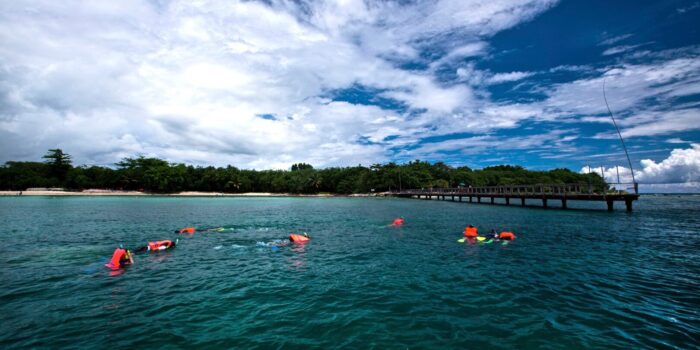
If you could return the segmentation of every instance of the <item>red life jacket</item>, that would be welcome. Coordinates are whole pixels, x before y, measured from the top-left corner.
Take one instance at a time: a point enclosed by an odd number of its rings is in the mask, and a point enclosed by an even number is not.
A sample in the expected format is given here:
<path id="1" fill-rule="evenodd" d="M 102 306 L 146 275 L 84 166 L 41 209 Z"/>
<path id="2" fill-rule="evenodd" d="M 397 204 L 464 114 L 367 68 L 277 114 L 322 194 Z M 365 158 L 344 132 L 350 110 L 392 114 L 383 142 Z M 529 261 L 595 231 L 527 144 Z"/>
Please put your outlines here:
<path id="1" fill-rule="evenodd" d="M 399 226 L 399 225 L 403 225 L 404 223 L 404 219 L 400 218 L 396 218 L 393 222 L 392 225 Z"/>

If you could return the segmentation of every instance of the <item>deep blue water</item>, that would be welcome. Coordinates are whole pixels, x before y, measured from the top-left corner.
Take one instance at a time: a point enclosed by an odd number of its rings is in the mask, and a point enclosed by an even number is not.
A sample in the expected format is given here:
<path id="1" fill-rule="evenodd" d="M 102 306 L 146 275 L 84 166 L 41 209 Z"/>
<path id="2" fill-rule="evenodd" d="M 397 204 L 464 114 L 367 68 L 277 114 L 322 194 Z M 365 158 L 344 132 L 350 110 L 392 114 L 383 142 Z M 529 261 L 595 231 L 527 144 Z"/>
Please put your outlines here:
<path id="1" fill-rule="evenodd" d="M 0 248 L 0 348 L 57 347 L 92 348 L 315 348 L 510 348 L 527 349 L 620 348 L 699 348 L 700 342 L 700 196 L 641 197 L 633 213 L 597 211 L 551 210 L 403 199 L 351 198 L 216 198 L 0 197 L 0 221 L 3 226 Z M 166 253 L 136 255 L 136 263 L 117 276 L 101 266 L 119 243 L 132 248 L 153 240 L 175 238 L 174 230 L 186 226 L 223 226 L 229 232 L 203 233 L 180 237 L 179 247 Z M 516 232 L 517 239 L 509 245 L 472 245 L 456 243 L 465 225 L 471 223 L 484 232 L 492 228 Z M 284 238 L 291 232 L 307 231 L 313 240 L 305 246 L 283 246 L 278 251 L 264 244 Z M 407 223 L 401 228 L 385 227 L 394 217 L 402 215 Z"/>

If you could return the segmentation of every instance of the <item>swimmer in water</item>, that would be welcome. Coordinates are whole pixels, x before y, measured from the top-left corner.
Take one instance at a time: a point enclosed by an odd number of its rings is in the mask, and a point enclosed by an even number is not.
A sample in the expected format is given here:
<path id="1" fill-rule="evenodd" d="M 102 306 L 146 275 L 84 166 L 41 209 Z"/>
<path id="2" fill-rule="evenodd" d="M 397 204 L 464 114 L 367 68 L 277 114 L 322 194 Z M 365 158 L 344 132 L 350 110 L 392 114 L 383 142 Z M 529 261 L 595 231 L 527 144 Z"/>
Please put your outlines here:
<path id="1" fill-rule="evenodd" d="M 109 262 L 104 265 L 113 270 L 118 270 L 126 266 L 131 265 L 134 263 L 131 251 L 126 249 L 121 246 L 115 250 L 112 257 Z"/>
<path id="2" fill-rule="evenodd" d="M 289 241 L 293 242 L 294 243 L 307 243 L 310 239 L 309 235 L 305 232 L 302 235 L 293 233 L 289 235 Z"/>
<path id="3" fill-rule="evenodd" d="M 165 240 L 152 242 L 148 242 L 148 245 L 140 247 L 135 250 L 138 253 L 149 251 L 149 252 L 153 252 L 167 250 L 175 247 L 179 241 L 177 238 L 175 242 L 169 240 Z"/>
<path id="4" fill-rule="evenodd" d="M 399 217 L 395 219 L 394 219 L 391 225 L 389 226 L 400 226 L 404 224 L 405 222 L 404 218 L 403 217 Z"/>

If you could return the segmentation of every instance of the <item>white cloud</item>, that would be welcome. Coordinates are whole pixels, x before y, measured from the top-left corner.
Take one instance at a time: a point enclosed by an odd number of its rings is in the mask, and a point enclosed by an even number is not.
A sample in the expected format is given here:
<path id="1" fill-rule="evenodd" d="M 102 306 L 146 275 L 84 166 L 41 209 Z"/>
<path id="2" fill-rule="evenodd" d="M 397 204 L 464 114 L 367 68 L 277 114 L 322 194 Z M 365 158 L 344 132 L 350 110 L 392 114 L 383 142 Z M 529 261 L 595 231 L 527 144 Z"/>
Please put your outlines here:
<path id="1" fill-rule="evenodd" d="M 676 9 L 677 13 L 682 14 L 700 8 L 700 2 L 695 2 L 689 6 L 685 7 L 678 8 Z"/>
<path id="2" fill-rule="evenodd" d="M 642 112 L 626 119 L 624 123 L 631 126 L 622 131 L 623 137 L 645 136 L 669 134 L 673 132 L 695 130 L 700 129 L 700 110 L 696 109 L 691 109 L 677 110 L 658 112 Z"/>
<path id="3" fill-rule="evenodd" d="M 530 149 L 549 150 L 553 152 L 559 152 L 565 150 L 576 137 L 571 130 L 553 130 L 548 132 L 539 134 L 506 137 L 491 135 L 474 136 L 470 137 L 427 143 L 423 144 L 414 150 L 406 151 L 403 155 L 413 158 L 427 157 L 452 152 L 468 155 L 478 154 L 487 150 L 519 150 Z"/>
<path id="4" fill-rule="evenodd" d="M 617 46 L 610 48 L 606 49 L 602 54 L 604 56 L 614 55 L 630 51 L 639 47 L 643 46 L 642 44 L 639 44 L 635 45 L 625 45 Z"/>
<path id="5" fill-rule="evenodd" d="M 690 141 L 686 141 L 679 138 L 673 138 L 666 140 L 667 143 L 678 144 L 687 143 L 691 143 Z"/>
<path id="6" fill-rule="evenodd" d="M 632 34 L 626 33 L 628 34 L 624 34 L 608 38 L 599 43 L 600 46 L 607 46 L 617 44 L 617 43 L 625 40 L 633 36 Z"/>
<path id="7" fill-rule="evenodd" d="M 469 85 L 442 85 L 431 72 L 419 72 L 397 68 L 391 60 L 416 58 L 422 46 L 444 43 L 446 34 L 465 39 L 446 49 L 445 62 L 485 54 L 487 45 L 483 38 L 526 21 L 556 4 L 553 0 L 442 1 L 418 3 L 374 2 L 359 1 L 317 2 L 184 1 L 164 2 L 139 1 L 95 2 L 33 0 L 0 4 L 0 159 L 37 159 L 47 148 L 62 147 L 79 163 L 111 164 L 121 157 L 139 153 L 198 164 L 233 164 L 245 167 L 284 167 L 301 160 L 318 166 L 380 162 L 390 158 L 387 147 L 415 143 L 422 134 L 439 132 L 433 127 L 443 120 L 452 123 L 437 129 L 446 130 L 466 124 L 485 129 L 489 119 L 482 121 L 472 110 L 481 105 Z M 374 106 L 329 101 L 319 96 L 356 85 L 380 89 L 385 97 L 396 99 L 419 113 L 408 116 Z M 389 144 L 378 145 L 389 135 L 401 136 Z M 277 120 L 264 120 L 257 115 L 274 114 Z M 514 125 L 509 118 L 499 125 Z M 370 143 L 357 142 L 361 137 Z"/>
<path id="8" fill-rule="evenodd" d="M 677 96 L 677 89 L 697 89 L 697 79 L 700 79 L 700 61 L 694 54 L 690 56 L 646 64 L 627 64 L 609 69 L 601 76 L 581 79 L 566 83 L 555 85 L 545 90 L 548 96 L 546 103 L 547 108 L 561 111 L 561 114 L 608 114 L 603 99 L 603 83 L 605 79 L 607 96 L 611 109 L 615 112 L 630 111 L 641 108 L 646 107 L 645 101 L 650 98 L 669 99 Z"/>
<path id="9" fill-rule="evenodd" d="M 657 162 L 650 159 L 644 159 L 640 161 L 641 169 L 635 169 L 635 180 L 640 183 L 647 184 L 669 184 L 696 183 L 700 182 L 700 144 L 692 143 L 691 148 L 683 149 L 673 149 L 667 159 Z M 632 176 L 628 167 L 620 166 L 616 167 L 603 168 L 603 173 L 607 182 L 617 182 L 618 174 L 621 182 L 632 182 Z M 586 173 L 590 170 L 585 166 L 580 172 Z M 600 173 L 600 169 L 595 169 L 591 170 Z"/>
<path id="10" fill-rule="evenodd" d="M 649 159 L 641 160 L 642 170 L 640 181 L 651 183 L 674 183 L 695 182 L 700 181 L 700 144 L 691 144 L 691 148 L 687 149 L 674 149 L 668 158 L 658 163 Z"/>
<path id="11" fill-rule="evenodd" d="M 497 73 L 486 79 L 486 82 L 490 84 L 497 84 L 506 82 L 510 82 L 522 80 L 535 74 L 531 72 L 521 72 L 515 71 L 517 72 L 501 73 Z"/>

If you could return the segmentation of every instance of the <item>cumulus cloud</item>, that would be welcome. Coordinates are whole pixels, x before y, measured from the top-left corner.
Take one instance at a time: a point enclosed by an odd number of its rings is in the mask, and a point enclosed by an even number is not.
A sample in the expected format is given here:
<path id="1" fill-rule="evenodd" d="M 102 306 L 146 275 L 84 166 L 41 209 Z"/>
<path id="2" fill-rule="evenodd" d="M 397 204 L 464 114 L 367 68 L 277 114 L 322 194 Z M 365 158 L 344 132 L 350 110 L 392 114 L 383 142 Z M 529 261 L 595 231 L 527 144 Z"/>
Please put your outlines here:
<path id="1" fill-rule="evenodd" d="M 321 166 L 378 162 L 390 158 L 389 145 L 378 146 L 387 135 L 401 135 L 392 145 L 416 142 L 416 135 L 432 130 L 437 121 L 451 120 L 460 124 L 474 115 L 466 112 L 476 103 L 472 87 L 465 85 L 443 85 L 430 73 L 398 68 L 395 60 L 416 59 L 423 47 L 445 43 L 444 36 L 464 38 L 445 47 L 446 61 L 482 54 L 486 47 L 483 38 L 533 18 L 555 4 L 556 0 L 448 1 L 410 3 L 352 1 L 332 2 L 240 1 L 158 2 L 134 0 L 114 2 L 63 2 L 38 0 L 0 3 L 0 150 L 0 159 L 35 159 L 50 147 L 63 147 L 78 162 L 111 164 L 121 157 L 137 153 L 197 164 L 234 164 L 245 167 L 285 167 L 300 160 Z M 324 99 L 325 92 L 346 88 L 357 84 L 370 87 L 414 111 L 409 117 L 394 110 Z M 274 121 L 258 115 L 275 115 Z"/>
<path id="2" fill-rule="evenodd" d="M 666 184 L 695 183 L 700 182 L 700 144 L 692 143 L 690 148 L 684 149 L 674 149 L 667 158 L 657 162 L 650 159 L 644 159 L 640 161 L 641 169 L 635 169 L 635 180 L 640 183 L 647 184 Z M 592 169 L 592 171 L 600 173 L 602 171 L 606 180 L 612 183 L 617 182 L 618 174 L 621 182 L 632 182 L 632 175 L 628 167 L 619 166 L 599 169 Z M 589 173 L 589 168 L 585 167 L 581 169 L 581 173 Z"/>

